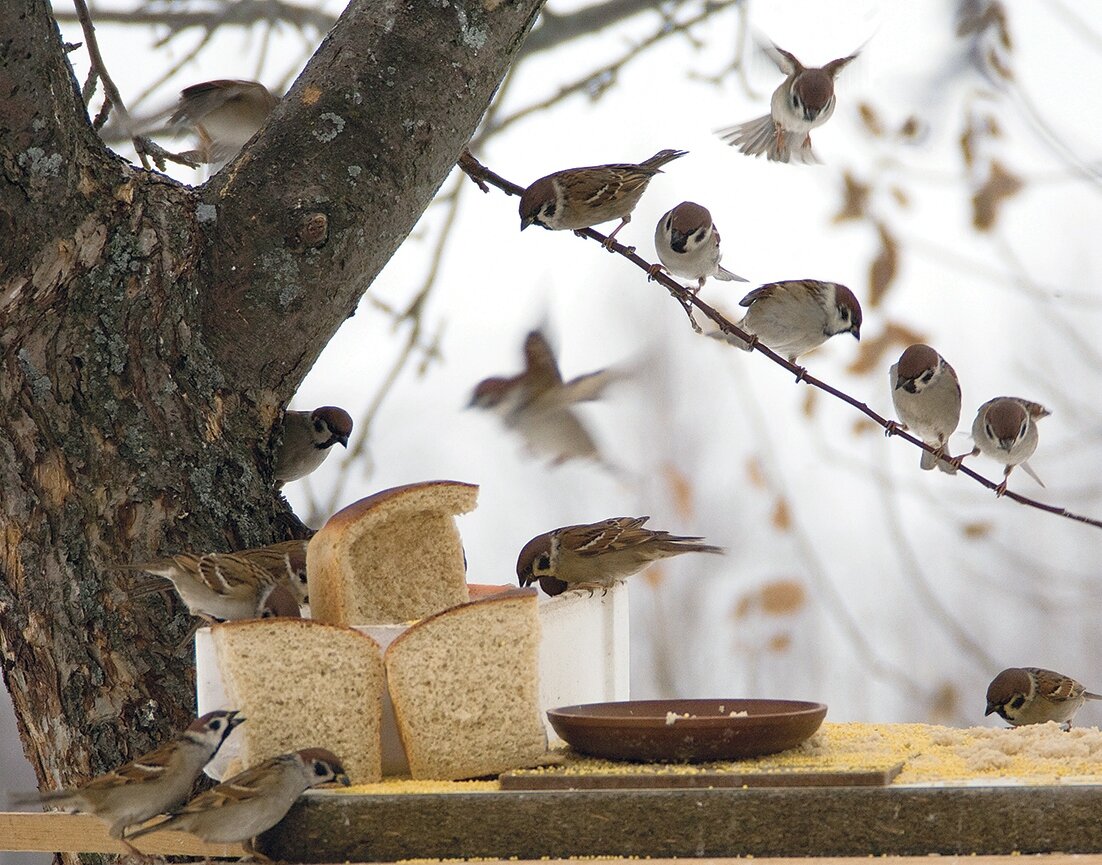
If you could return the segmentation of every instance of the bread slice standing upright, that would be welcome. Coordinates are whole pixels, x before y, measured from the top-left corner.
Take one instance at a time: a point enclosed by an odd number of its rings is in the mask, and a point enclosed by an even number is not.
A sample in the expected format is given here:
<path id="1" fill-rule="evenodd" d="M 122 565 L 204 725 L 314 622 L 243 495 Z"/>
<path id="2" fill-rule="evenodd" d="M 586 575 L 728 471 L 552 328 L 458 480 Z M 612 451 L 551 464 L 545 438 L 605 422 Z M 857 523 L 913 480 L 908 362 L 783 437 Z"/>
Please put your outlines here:
<path id="1" fill-rule="evenodd" d="M 535 589 L 514 590 L 448 609 L 411 626 L 390 645 L 385 656 L 388 685 L 400 733 L 414 779 L 461 780 L 539 764 L 546 751 L 546 734 L 541 715 L 538 678 L 540 630 Z"/>
<path id="2" fill-rule="evenodd" d="M 212 627 L 212 635 L 229 702 L 248 719 L 237 735 L 242 736 L 241 760 L 246 768 L 276 755 L 309 747 L 325 747 L 339 756 L 353 784 L 369 783 L 381 780 L 381 738 L 382 699 L 385 686 L 382 649 L 374 639 L 355 630 L 302 619 L 268 619 L 225 623 Z"/>
<path id="3" fill-rule="evenodd" d="M 396 624 L 424 617 L 469 600 L 464 553 L 454 516 L 472 510 L 477 504 L 478 486 L 454 481 L 433 481 L 391 488 L 355 502 L 333 515 L 310 541 L 307 554 L 309 590 L 312 616 L 319 621 L 345 625 Z"/>

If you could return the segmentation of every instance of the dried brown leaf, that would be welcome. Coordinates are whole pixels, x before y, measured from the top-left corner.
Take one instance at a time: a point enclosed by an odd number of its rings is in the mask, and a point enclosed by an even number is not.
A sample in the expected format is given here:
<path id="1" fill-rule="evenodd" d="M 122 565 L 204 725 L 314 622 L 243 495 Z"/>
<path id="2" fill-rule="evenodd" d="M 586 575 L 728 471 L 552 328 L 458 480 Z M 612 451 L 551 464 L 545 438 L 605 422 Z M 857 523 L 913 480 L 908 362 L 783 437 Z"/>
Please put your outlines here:
<path id="1" fill-rule="evenodd" d="M 868 102 L 860 102 L 858 106 L 858 110 L 860 118 L 867 132 L 874 137 L 881 137 L 884 131 L 883 126 L 875 109 Z"/>
<path id="2" fill-rule="evenodd" d="M 806 388 L 802 406 L 802 411 L 806 418 L 813 418 L 818 399 L 818 391 L 810 388 Z"/>
<path id="3" fill-rule="evenodd" d="M 882 332 L 876 337 L 862 340 L 855 360 L 848 366 L 847 371 L 858 376 L 882 369 L 884 356 L 898 347 L 905 348 L 913 344 L 927 341 L 926 337 L 921 333 L 894 322 L 889 321 Z"/>
<path id="4" fill-rule="evenodd" d="M 758 456 L 752 456 L 748 458 L 746 465 L 746 471 L 747 477 L 751 485 L 756 488 L 761 489 L 766 487 L 766 479 L 764 471 Z"/>
<path id="5" fill-rule="evenodd" d="M 867 208 L 871 187 L 858 181 L 850 172 L 846 171 L 843 176 L 844 184 L 842 206 L 832 219 L 835 224 L 846 221 L 863 219 L 867 217 Z"/>
<path id="6" fill-rule="evenodd" d="M 759 590 L 760 603 L 764 613 L 775 616 L 784 615 L 791 615 L 800 611 L 807 604 L 807 594 L 801 582 L 790 579 L 777 579 L 763 585 Z"/>
<path id="7" fill-rule="evenodd" d="M 998 160 L 992 160 L 989 177 L 984 184 L 977 189 L 973 196 L 973 225 L 979 231 L 988 231 L 993 227 L 999 216 L 1002 206 L 1006 200 L 1013 197 L 1023 188 L 1024 184 L 1020 177 L 1010 172 Z"/>
<path id="8" fill-rule="evenodd" d="M 880 430 L 879 426 L 869 419 L 864 417 L 859 417 L 854 420 L 851 427 L 852 433 L 855 437 L 860 437 L 869 433 Z"/>
<path id="9" fill-rule="evenodd" d="M 931 697 L 928 719 L 930 723 L 939 724 L 945 724 L 954 721 L 959 711 L 960 695 L 955 684 L 948 682 L 942 682 Z"/>
<path id="10" fill-rule="evenodd" d="M 787 650 L 791 647 L 792 639 L 791 635 L 787 633 L 773 635 L 767 642 L 767 650 L 779 653 Z"/>
<path id="11" fill-rule="evenodd" d="M 777 497 L 771 517 L 771 523 L 775 529 L 782 532 L 791 530 L 791 514 L 785 497 Z"/>
<path id="12" fill-rule="evenodd" d="M 757 592 L 741 595 L 731 613 L 732 619 L 741 620 L 749 616 L 757 604 Z"/>
<path id="13" fill-rule="evenodd" d="M 869 282 L 870 286 L 869 299 L 870 306 L 877 307 L 890 287 L 898 272 L 898 242 L 883 223 L 876 223 L 881 243 L 881 250 L 870 266 Z"/>
<path id="14" fill-rule="evenodd" d="M 694 515 L 694 504 L 693 487 L 687 476 L 671 463 L 665 463 L 662 470 L 673 503 L 675 511 L 683 522 L 691 522 Z"/>
<path id="15" fill-rule="evenodd" d="M 916 116 L 911 114 L 900 127 L 898 131 L 899 137 L 905 140 L 914 140 L 924 134 L 926 127 L 925 123 Z"/>
<path id="16" fill-rule="evenodd" d="M 963 535 L 970 539 L 980 539 L 986 537 L 993 528 L 992 523 L 984 521 L 977 521 L 968 523 L 962 526 Z"/>
<path id="17" fill-rule="evenodd" d="M 909 196 L 905 190 L 898 186 L 891 186 L 890 192 L 895 201 L 903 208 L 909 208 L 910 204 L 910 200 Z"/>

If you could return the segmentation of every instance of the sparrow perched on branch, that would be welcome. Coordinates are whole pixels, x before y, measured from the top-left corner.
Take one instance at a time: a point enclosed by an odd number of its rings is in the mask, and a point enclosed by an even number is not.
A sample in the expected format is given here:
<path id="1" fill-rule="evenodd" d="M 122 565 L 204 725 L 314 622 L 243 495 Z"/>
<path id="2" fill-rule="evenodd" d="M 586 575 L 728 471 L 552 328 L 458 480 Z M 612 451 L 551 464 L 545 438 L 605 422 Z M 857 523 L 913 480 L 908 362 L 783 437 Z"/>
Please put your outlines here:
<path id="1" fill-rule="evenodd" d="M 720 131 L 720 135 L 730 146 L 738 146 L 740 152 L 754 156 L 765 154 L 769 161 L 811 163 L 819 162 L 812 151 L 810 131 L 826 122 L 834 112 L 836 101 L 834 87 L 835 78 L 844 67 L 856 58 L 857 54 L 833 60 L 820 68 L 807 68 L 792 54 L 774 45 L 765 51 L 787 77 L 772 94 L 770 114 Z"/>
<path id="2" fill-rule="evenodd" d="M 327 457 L 332 446 L 339 443 L 346 448 L 353 428 L 352 418 L 344 409 L 333 406 L 323 406 L 308 412 L 287 410 L 284 414 L 281 443 L 275 454 L 274 476 L 277 482 L 284 483 L 301 478 L 317 469 Z"/>
<path id="3" fill-rule="evenodd" d="M 655 247 L 660 261 L 671 274 L 683 278 L 697 280 L 697 293 L 709 277 L 725 281 L 747 282 L 746 279 L 731 272 L 721 266 L 720 235 L 713 223 L 710 212 L 704 207 L 693 202 L 685 201 L 664 214 L 657 224 L 655 234 Z"/>
<path id="4" fill-rule="evenodd" d="M 798 357 L 821 345 L 834 335 L 848 332 L 859 340 L 862 321 L 862 310 L 855 296 L 846 286 L 837 283 L 806 279 L 784 281 L 764 285 L 750 292 L 740 301 L 740 305 L 748 308 L 738 327 L 757 337 L 762 343 L 794 363 Z M 744 350 L 750 350 L 753 346 L 740 338 L 713 332 L 712 337 L 721 338 Z"/>
<path id="5" fill-rule="evenodd" d="M 298 603 L 305 600 L 305 578 L 304 541 L 292 541 L 266 547 L 240 551 L 236 553 L 178 554 L 165 559 L 125 566 L 128 570 L 140 570 L 159 576 L 170 582 L 191 613 L 209 620 L 233 621 L 261 617 L 267 599 L 277 585 L 285 585 Z M 158 582 L 132 590 L 129 597 L 138 597 L 167 589 L 166 584 Z M 301 567 L 294 566 L 301 560 Z"/>
<path id="6" fill-rule="evenodd" d="M 178 830 L 188 832 L 207 842 L 220 843 L 243 842 L 247 852 L 255 854 L 252 839 L 280 822 L 300 795 L 310 788 L 333 782 L 348 786 L 350 781 L 338 758 L 330 751 L 320 748 L 308 748 L 269 759 L 234 776 L 196 797 L 162 821 L 133 833 L 131 839 L 162 830 Z"/>
<path id="7" fill-rule="evenodd" d="M 663 150 L 639 164 L 615 164 L 565 169 L 535 180 L 524 192 L 518 205 L 522 231 L 530 225 L 536 224 L 550 230 L 579 230 L 617 219 L 622 220 L 604 242 L 609 250 L 618 232 L 630 221 L 631 215 L 652 178 L 661 171 L 661 167 L 671 161 L 686 155 L 687 151 Z"/>
<path id="8" fill-rule="evenodd" d="M 192 127 L 200 140 L 196 155 L 203 161 L 220 167 L 230 161 L 261 127 L 279 100 L 261 84 L 255 81 L 222 79 L 203 82 L 185 88 L 169 121 L 170 125 Z"/>
<path id="9" fill-rule="evenodd" d="M 1102 695 L 1087 692 L 1082 684 L 1071 678 L 1050 670 L 1029 667 L 1006 669 L 999 673 L 990 684 L 987 691 L 985 716 L 996 712 L 1012 726 L 1042 724 L 1052 720 L 1069 730 L 1075 715 L 1087 700 L 1102 700 Z"/>
<path id="10" fill-rule="evenodd" d="M 942 459 L 950 436 L 956 431 L 961 411 L 961 392 L 956 372 L 934 349 L 924 344 L 915 344 L 908 347 L 890 369 L 892 399 L 898 416 L 904 427 L 927 444 L 937 449 L 935 455 L 923 450 L 920 465 L 923 470 L 930 470 L 937 466 L 944 471 L 952 473 L 956 467 Z"/>
<path id="11" fill-rule="evenodd" d="M 1008 478 L 1014 467 L 1019 465 L 1039 484 L 1044 487 L 1043 483 L 1027 462 L 1036 449 L 1038 442 L 1037 422 L 1051 413 L 1037 403 L 1014 397 L 999 397 L 988 401 L 979 408 L 972 427 L 972 436 L 976 445 L 970 455 L 981 453 L 1005 465 L 1003 481 L 995 488 L 997 497 L 1005 494 Z"/>
<path id="12" fill-rule="evenodd" d="M 671 535 L 667 532 L 643 528 L 649 516 L 612 518 L 601 522 L 563 527 L 535 537 L 524 546 L 518 557 L 517 572 L 520 585 L 525 587 L 547 576 L 564 583 L 571 589 L 605 590 L 657 560 L 690 552 L 725 553 L 723 548 L 702 543 L 703 538 Z"/>
<path id="13" fill-rule="evenodd" d="M 550 456 L 555 466 L 575 458 L 601 459 L 596 443 L 573 409 L 576 403 L 599 399 L 609 384 L 625 377 L 625 373 L 611 369 L 602 369 L 564 382 L 550 342 L 540 330 L 533 330 L 527 335 L 524 346 L 525 370 L 515 376 L 487 378 L 477 385 L 468 406 L 493 411 L 507 427 L 521 435 L 530 453 Z"/>
<path id="14" fill-rule="evenodd" d="M 121 841 L 134 855 L 143 856 L 124 836 L 125 830 L 178 805 L 186 799 L 199 775 L 235 727 L 246 720 L 235 711 L 220 711 L 209 712 L 195 720 L 175 739 L 112 771 L 96 777 L 81 786 L 15 798 L 20 803 L 40 802 L 59 805 L 64 811 L 89 813 L 109 823 L 109 837 Z"/>

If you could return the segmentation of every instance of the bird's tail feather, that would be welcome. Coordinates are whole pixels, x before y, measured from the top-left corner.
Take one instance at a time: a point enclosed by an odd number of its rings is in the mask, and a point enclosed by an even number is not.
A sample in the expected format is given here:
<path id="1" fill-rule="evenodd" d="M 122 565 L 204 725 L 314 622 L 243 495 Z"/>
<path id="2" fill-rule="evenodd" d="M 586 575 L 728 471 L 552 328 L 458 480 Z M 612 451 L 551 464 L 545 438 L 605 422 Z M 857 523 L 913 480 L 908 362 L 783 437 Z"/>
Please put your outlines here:
<path id="1" fill-rule="evenodd" d="M 642 167 L 658 170 L 664 165 L 687 154 L 689 151 L 680 150 L 666 149 L 657 153 L 640 164 Z"/>
<path id="2" fill-rule="evenodd" d="M 715 278 L 722 281 L 726 281 L 749 282 L 749 280 L 730 271 L 720 265 L 717 268 Z"/>

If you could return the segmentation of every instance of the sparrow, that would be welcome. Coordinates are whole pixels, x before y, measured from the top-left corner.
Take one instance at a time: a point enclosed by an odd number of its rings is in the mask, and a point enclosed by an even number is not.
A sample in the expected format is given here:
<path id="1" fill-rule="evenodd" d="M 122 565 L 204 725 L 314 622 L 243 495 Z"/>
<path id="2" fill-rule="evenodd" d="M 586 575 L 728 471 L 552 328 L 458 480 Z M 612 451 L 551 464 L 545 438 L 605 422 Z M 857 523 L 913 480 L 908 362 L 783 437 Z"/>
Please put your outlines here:
<path id="1" fill-rule="evenodd" d="M 756 337 L 767 346 L 794 363 L 797 357 L 819 347 L 832 336 L 849 332 L 859 341 L 862 316 L 860 304 L 850 289 L 837 283 L 806 279 L 784 281 L 764 285 L 750 292 L 739 303 L 748 308 L 738 327 Z M 751 350 L 753 345 L 737 337 L 714 333 L 714 337 L 723 339 L 745 350 Z"/>
<path id="2" fill-rule="evenodd" d="M 643 528 L 649 516 L 612 518 L 596 523 L 562 527 L 538 536 L 529 541 L 520 552 L 517 564 L 518 579 L 522 588 L 548 577 L 566 584 L 571 589 L 605 590 L 657 560 L 689 552 L 725 553 L 723 548 L 702 543 L 702 537 L 673 536 L 667 532 Z"/>
<path id="3" fill-rule="evenodd" d="M 811 163 L 819 162 L 811 148 L 810 130 L 824 124 L 834 112 L 836 100 L 834 89 L 835 78 L 844 67 L 856 58 L 857 54 L 833 60 L 820 68 L 807 68 L 792 54 L 774 45 L 765 51 L 787 77 L 772 94 L 770 114 L 723 130 L 718 133 L 730 146 L 738 146 L 741 153 L 756 156 L 765 155 L 769 161 Z"/>
<path id="4" fill-rule="evenodd" d="M 300 606 L 296 597 L 288 585 L 280 583 L 274 586 L 261 606 L 259 618 L 302 618 Z"/>
<path id="5" fill-rule="evenodd" d="M 16 798 L 21 803 L 39 802 L 59 805 L 64 811 L 89 813 L 109 823 L 109 837 L 121 841 L 134 855 L 143 856 L 124 836 L 126 829 L 177 806 L 187 798 L 195 781 L 229 735 L 245 719 L 235 711 L 220 710 L 205 714 L 192 722 L 179 737 L 112 771 L 96 777 L 81 786 Z"/>
<path id="6" fill-rule="evenodd" d="M 274 477 L 280 484 L 296 480 L 312 472 L 322 464 L 329 454 L 329 448 L 338 443 L 346 448 L 353 428 L 352 418 L 345 410 L 334 406 L 323 406 L 309 412 L 287 410 L 284 414 L 281 443 L 275 454 Z"/>
<path id="7" fill-rule="evenodd" d="M 517 432 L 533 455 L 549 455 L 554 466 L 574 459 L 601 459 L 596 443 L 573 409 L 576 403 L 599 399 L 609 384 L 626 376 L 623 372 L 611 369 L 601 369 L 564 382 L 552 346 L 542 331 L 535 329 L 527 335 L 524 345 L 525 369 L 515 376 L 485 378 L 475 388 L 468 406 L 490 411 L 497 415 L 506 427 Z"/>
<path id="8" fill-rule="evenodd" d="M 722 281 L 749 281 L 721 267 L 720 235 L 713 222 L 710 212 L 702 206 L 693 202 L 685 201 L 664 214 L 657 224 L 655 232 L 655 245 L 657 254 L 662 264 L 673 275 L 698 281 L 696 292 L 700 290 L 709 276 Z"/>
<path id="9" fill-rule="evenodd" d="M 235 555 L 248 559 L 266 569 L 279 580 L 286 580 L 299 604 L 308 603 L 308 586 L 306 564 L 306 554 L 308 541 L 298 539 L 280 542 L 262 547 L 239 551 Z"/>
<path id="10" fill-rule="evenodd" d="M 987 689 L 985 716 L 996 713 L 1013 726 L 1040 724 L 1053 721 L 1069 730 L 1075 715 L 1087 700 L 1102 700 L 1102 695 L 1087 692 L 1082 684 L 1071 678 L 1050 670 L 1028 667 L 1005 669 L 994 678 Z"/>
<path id="11" fill-rule="evenodd" d="M 253 81 L 220 79 L 199 83 L 185 88 L 169 120 L 169 125 L 193 128 L 200 141 L 195 155 L 205 162 L 216 164 L 219 168 L 232 159 L 262 126 L 278 101 L 261 83 Z"/>
<path id="12" fill-rule="evenodd" d="M 233 553 L 179 554 L 164 559 L 124 566 L 129 570 L 138 570 L 157 575 L 170 582 L 191 614 L 209 620 L 233 621 L 256 618 L 261 615 L 267 598 L 277 585 L 285 585 L 293 594 L 295 600 L 301 602 L 305 600 L 305 588 L 301 577 L 282 565 L 278 552 L 272 553 L 273 546 Z M 166 589 L 162 581 L 130 590 L 129 597 L 139 597 Z M 277 544 L 274 548 L 283 548 L 287 544 Z M 287 543 L 301 545 L 301 540 Z M 305 573 L 304 565 L 299 573 Z"/>
<path id="13" fill-rule="evenodd" d="M 972 436 L 976 445 L 970 455 L 981 453 L 1005 465 L 1003 481 L 996 487 L 996 496 L 1005 495 L 1008 478 L 1014 467 L 1019 465 L 1043 488 L 1043 483 L 1027 462 L 1039 443 L 1036 422 L 1050 414 L 1048 410 L 1036 403 L 1014 397 L 999 397 L 988 401 L 979 408 L 972 427 Z"/>
<path id="14" fill-rule="evenodd" d="M 522 231 L 534 223 L 550 230 L 580 230 L 616 219 L 622 220 L 603 243 L 611 251 L 612 242 L 620 230 L 630 221 L 631 215 L 652 178 L 661 171 L 661 166 L 688 153 L 680 150 L 663 150 L 639 164 L 613 164 L 561 170 L 536 180 L 522 194 L 519 207 Z"/>
<path id="15" fill-rule="evenodd" d="M 350 781 L 338 758 L 331 752 L 322 748 L 308 748 L 271 758 L 236 775 L 200 794 L 162 821 L 133 833 L 131 839 L 162 830 L 186 831 L 207 842 L 220 843 L 244 842 L 247 853 L 256 854 L 251 840 L 281 821 L 300 795 L 310 788 L 333 782 L 349 785 Z"/>
<path id="16" fill-rule="evenodd" d="M 912 432 L 925 443 L 935 448 L 936 453 L 922 452 L 920 467 L 925 470 L 932 470 L 936 465 L 950 474 L 956 470 L 951 463 L 942 460 L 950 436 L 956 431 L 961 411 L 961 392 L 956 372 L 934 349 L 924 344 L 914 344 L 905 349 L 897 362 L 891 366 L 889 374 L 895 410 L 904 428 Z"/>

